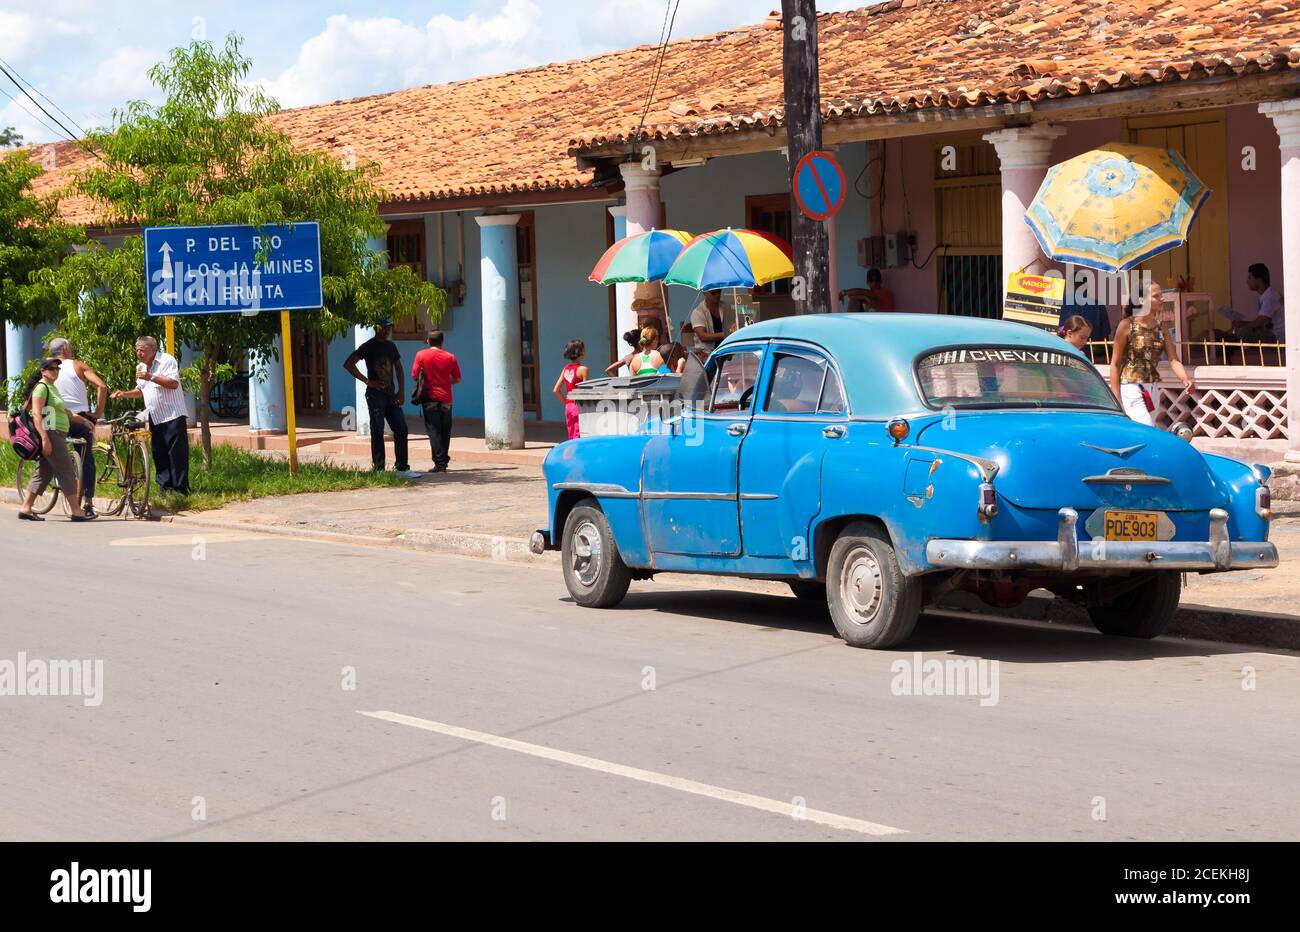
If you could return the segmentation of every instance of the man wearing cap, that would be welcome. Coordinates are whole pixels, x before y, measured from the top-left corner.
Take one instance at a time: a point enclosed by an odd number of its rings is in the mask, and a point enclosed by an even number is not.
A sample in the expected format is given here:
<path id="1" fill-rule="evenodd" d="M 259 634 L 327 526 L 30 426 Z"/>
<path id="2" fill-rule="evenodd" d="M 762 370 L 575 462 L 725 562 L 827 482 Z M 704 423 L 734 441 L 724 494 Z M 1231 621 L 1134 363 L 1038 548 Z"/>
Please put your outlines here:
<path id="1" fill-rule="evenodd" d="M 366 385 L 365 393 L 370 423 L 372 462 L 376 472 L 386 469 L 386 452 L 384 438 L 384 423 L 386 420 L 393 434 L 397 474 L 402 478 L 417 479 L 423 474 L 411 470 L 408 461 L 408 429 L 402 407 L 404 390 L 401 354 L 392 340 L 393 325 L 391 320 L 385 320 L 376 325 L 376 336 L 359 345 L 345 361 L 344 368 L 352 376 Z M 359 360 L 366 363 L 366 375 L 361 374 L 357 366 Z"/>

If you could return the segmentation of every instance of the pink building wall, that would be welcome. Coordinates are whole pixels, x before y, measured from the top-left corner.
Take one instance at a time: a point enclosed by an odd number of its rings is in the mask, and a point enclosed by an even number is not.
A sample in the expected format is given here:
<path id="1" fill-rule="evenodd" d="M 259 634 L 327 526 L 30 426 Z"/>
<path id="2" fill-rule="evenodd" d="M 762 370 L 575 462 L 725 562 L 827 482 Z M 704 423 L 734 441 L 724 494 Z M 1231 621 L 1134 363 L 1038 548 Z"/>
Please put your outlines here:
<path id="1" fill-rule="evenodd" d="M 1257 307 L 1257 296 L 1246 287 L 1246 268 L 1254 262 L 1264 262 L 1270 269 L 1273 284 L 1281 290 L 1282 253 L 1281 240 L 1280 139 L 1272 121 L 1260 112 L 1254 104 L 1228 108 L 1226 116 L 1230 259 L 1233 306 L 1252 315 Z M 1254 147 L 1256 159 L 1254 171 L 1243 168 L 1243 149 L 1246 145 Z"/>
<path id="2" fill-rule="evenodd" d="M 1252 104 L 1227 108 L 1226 116 L 1231 292 L 1220 299 L 1252 314 L 1257 304 L 1256 296 L 1245 287 L 1247 265 L 1262 261 L 1271 268 L 1275 285 L 1281 283 L 1280 155 L 1278 137 L 1271 121 Z M 916 264 L 924 262 L 935 246 L 935 191 L 933 181 L 933 147 L 943 139 L 938 135 L 885 140 L 885 206 L 883 227 L 876 231 L 877 206 L 873 203 L 869 211 L 874 232 L 914 231 L 917 238 Z M 929 312 L 937 310 L 937 279 L 935 267 L 939 255 L 936 251 L 922 270 L 911 266 L 883 270 L 886 286 L 893 291 L 898 310 Z M 1105 143 L 1127 140 L 1125 120 L 1117 118 L 1065 123 L 1068 132 L 1053 144 L 1052 162 L 1064 161 Z M 1255 147 L 1255 170 L 1243 168 L 1243 146 Z M 873 164 L 871 191 L 878 190 L 880 162 Z M 1112 309 L 1112 318 L 1118 317 L 1118 309 Z"/>

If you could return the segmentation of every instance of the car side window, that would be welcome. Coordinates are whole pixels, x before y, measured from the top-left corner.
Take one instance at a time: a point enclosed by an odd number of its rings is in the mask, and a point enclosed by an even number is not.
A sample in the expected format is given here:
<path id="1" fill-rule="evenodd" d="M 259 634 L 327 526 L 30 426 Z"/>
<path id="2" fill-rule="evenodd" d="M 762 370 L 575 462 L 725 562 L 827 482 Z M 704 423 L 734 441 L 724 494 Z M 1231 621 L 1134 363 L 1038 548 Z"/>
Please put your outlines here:
<path id="1" fill-rule="evenodd" d="M 771 413 L 788 414 L 811 414 L 817 412 L 826 372 L 828 367 L 825 360 L 807 355 L 778 352 L 775 356 L 768 394 L 764 404 L 764 410 Z"/>
<path id="2" fill-rule="evenodd" d="M 757 349 L 730 353 L 719 359 L 711 380 L 710 405 L 708 410 L 712 413 L 735 413 L 746 412 L 751 410 L 754 390 L 762 357 L 762 351 Z"/>
<path id="3" fill-rule="evenodd" d="M 836 371 L 828 366 L 826 372 L 826 377 L 822 389 L 818 410 L 821 414 L 843 414 L 845 409 L 844 398 L 840 381 Z"/>

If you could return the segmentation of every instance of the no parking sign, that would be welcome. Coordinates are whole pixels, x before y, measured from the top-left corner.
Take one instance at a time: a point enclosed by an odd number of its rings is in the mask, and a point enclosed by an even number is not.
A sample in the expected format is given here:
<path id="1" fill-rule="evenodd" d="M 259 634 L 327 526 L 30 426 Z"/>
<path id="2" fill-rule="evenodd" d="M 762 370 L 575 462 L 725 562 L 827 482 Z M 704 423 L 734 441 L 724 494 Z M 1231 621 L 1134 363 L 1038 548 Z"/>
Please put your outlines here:
<path id="1" fill-rule="evenodd" d="M 795 201 L 802 213 L 815 220 L 822 221 L 833 217 L 845 202 L 846 186 L 843 171 L 832 154 L 824 151 L 814 151 L 806 155 L 796 164 L 793 175 L 792 192 Z"/>

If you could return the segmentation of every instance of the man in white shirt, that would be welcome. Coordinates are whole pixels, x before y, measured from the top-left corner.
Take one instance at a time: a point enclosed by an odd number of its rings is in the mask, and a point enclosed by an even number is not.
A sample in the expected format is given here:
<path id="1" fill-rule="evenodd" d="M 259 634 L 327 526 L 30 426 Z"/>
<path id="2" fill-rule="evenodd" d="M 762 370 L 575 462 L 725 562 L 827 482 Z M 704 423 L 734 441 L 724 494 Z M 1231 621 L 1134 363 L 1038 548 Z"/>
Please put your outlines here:
<path id="1" fill-rule="evenodd" d="M 136 341 L 137 371 L 137 388 L 127 391 L 114 391 L 113 398 L 143 398 L 152 436 L 152 455 L 157 483 L 162 490 L 188 495 L 188 431 L 185 398 L 180 386 L 178 363 L 174 357 L 158 350 L 158 343 L 153 337 L 143 336 Z"/>
<path id="2" fill-rule="evenodd" d="M 1263 263 L 1256 263 L 1249 266 L 1247 273 L 1247 284 L 1249 289 L 1258 294 L 1258 307 L 1256 316 L 1249 320 L 1242 320 L 1239 313 L 1226 308 L 1220 310 L 1235 321 L 1232 329 L 1232 338 L 1265 343 L 1275 342 L 1285 344 L 1285 321 L 1282 295 L 1271 284 L 1269 268 Z"/>
<path id="3" fill-rule="evenodd" d="M 707 355 L 712 352 L 726 335 L 724 318 L 726 311 L 720 289 L 703 292 L 703 298 L 693 309 L 690 316 L 690 321 L 694 338 L 694 347 L 699 355 Z"/>

